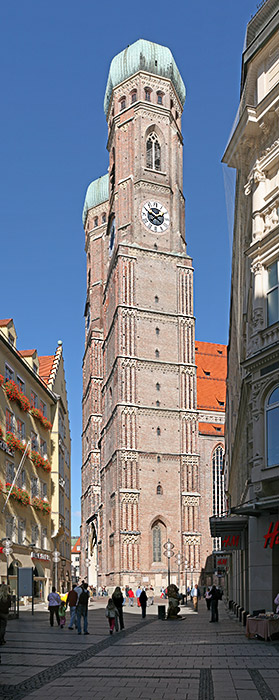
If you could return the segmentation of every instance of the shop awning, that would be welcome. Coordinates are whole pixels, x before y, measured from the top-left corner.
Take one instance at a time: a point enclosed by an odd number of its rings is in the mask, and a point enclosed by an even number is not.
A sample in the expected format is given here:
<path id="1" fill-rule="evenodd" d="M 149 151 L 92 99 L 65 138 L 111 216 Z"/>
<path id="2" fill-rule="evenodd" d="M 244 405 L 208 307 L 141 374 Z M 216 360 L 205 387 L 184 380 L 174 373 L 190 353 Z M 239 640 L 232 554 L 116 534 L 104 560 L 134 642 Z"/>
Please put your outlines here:
<path id="1" fill-rule="evenodd" d="M 221 517 L 213 516 L 209 518 L 211 535 L 213 537 L 222 537 L 228 535 L 238 536 L 247 528 L 248 520 L 247 516 L 239 515 L 230 515 Z"/>

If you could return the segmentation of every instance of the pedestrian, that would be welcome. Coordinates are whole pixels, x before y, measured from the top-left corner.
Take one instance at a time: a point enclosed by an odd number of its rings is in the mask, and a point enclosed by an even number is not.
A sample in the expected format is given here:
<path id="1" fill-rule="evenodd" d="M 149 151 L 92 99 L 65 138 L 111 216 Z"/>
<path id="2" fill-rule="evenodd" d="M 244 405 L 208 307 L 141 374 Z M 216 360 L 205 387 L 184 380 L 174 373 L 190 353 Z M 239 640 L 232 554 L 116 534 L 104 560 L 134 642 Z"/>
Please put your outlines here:
<path id="1" fill-rule="evenodd" d="M 152 605 L 154 604 L 154 589 L 152 585 L 150 585 L 149 588 L 150 593 L 149 597 L 148 601 L 149 599 L 149 604 Z"/>
<path id="2" fill-rule="evenodd" d="M 58 614 L 60 622 L 60 628 L 62 629 L 66 623 L 66 603 L 63 601 L 62 600 L 58 610 Z"/>
<path id="3" fill-rule="evenodd" d="M 129 587 L 127 584 L 125 587 L 125 591 L 126 599 L 128 596 L 129 591 Z"/>
<path id="4" fill-rule="evenodd" d="M 113 598 L 109 598 L 108 603 L 105 610 L 106 617 L 108 618 L 109 628 L 110 634 L 112 635 L 115 627 L 116 633 L 118 630 L 118 610 L 112 599 Z"/>
<path id="5" fill-rule="evenodd" d="M 220 593 L 217 589 L 215 585 L 213 585 L 211 589 L 211 618 L 210 622 L 218 622 L 218 602 L 220 598 Z"/>
<path id="6" fill-rule="evenodd" d="M 88 584 L 84 582 L 82 586 L 82 591 L 79 596 L 76 610 L 77 612 L 77 624 L 78 634 L 81 635 L 81 617 L 83 617 L 83 627 L 84 635 L 89 635 L 88 628 L 88 605 L 89 597 Z"/>
<path id="7" fill-rule="evenodd" d="M 210 588 L 208 587 L 205 593 L 205 598 L 208 611 L 209 609 L 210 611 L 211 601 L 211 595 Z"/>
<path id="8" fill-rule="evenodd" d="M 50 626 L 53 626 L 54 618 L 54 613 L 57 621 L 57 625 L 60 626 L 60 620 L 58 612 L 61 601 L 60 595 L 56 592 L 56 588 L 53 585 L 52 590 L 49 594 L 47 599 L 49 603 L 50 621 Z"/>
<path id="9" fill-rule="evenodd" d="M 6 642 L 4 638 L 7 625 L 9 609 L 11 606 L 11 597 L 9 587 L 4 582 L 0 586 L 0 645 L 4 645 Z"/>
<path id="10" fill-rule="evenodd" d="M 193 603 L 195 613 L 196 612 L 198 612 L 198 600 L 200 599 L 201 595 L 200 596 L 200 591 L 197 584 L 194 585 L 191 591 L 191 596 Z"/>
<path id="11" fill-rule="evenodd" d="M 112 595 L 112 599 L 114 604 L 117 609 L 118 615 L 119 616 L 120 628 L 121 630 L 124 629 L 123 610 L 123 596 L 121 590 L 119 586 L 117 586 L 114 591 Z"/>
<path id="12" fill-rule="evenodd" d="M 145 618 L 146 616 L 147 597 L 145 590 L 142 590 L 140 596 L 139 595 L 139 600 L 142 612 L 142 618 Z"/>
<path id="13" fill-rule="evenodd" d="M 129 602 L 129 606 L 133 607 L 133 601 L 135 597 L 134 594 L 133 590 L 130 587 L 128 593 Z"/>
<path id="14" fill-rule="evenodd" d="M 76 586 L 74 585 L 73 584 L 72 590 L 68 593 L 67 600 L 67 605 L 69 606 L 70 612 L 70 622 L 68 628 L 68 629 L 73 630 L 74 626 L 77 628 L 76 612 L 76 608 L 78 599 L 78 594 L 76 590 Z"/>
<path id="15" fill-rule="evenodd" d="M 140 603 L 139 598 L 142 591 L 140 584 L 139 584 L 137 589 L 136 592 L 137 606 L 140 607 Z"/>
<path id="16" fill-rule="evenodd" d="M 122 594 L 123 598 L 123 606 L 125 605 L 126 597 L 126 593 L 124 585 L 121 589 Z"/>
<path id="17" fill-rule="evenodd" d="M 275 606 L 276 604 L 276 614 L 278 614 L 279 612 L 279 593 L 278 593 L 275 598 L 274 601 Z"/>

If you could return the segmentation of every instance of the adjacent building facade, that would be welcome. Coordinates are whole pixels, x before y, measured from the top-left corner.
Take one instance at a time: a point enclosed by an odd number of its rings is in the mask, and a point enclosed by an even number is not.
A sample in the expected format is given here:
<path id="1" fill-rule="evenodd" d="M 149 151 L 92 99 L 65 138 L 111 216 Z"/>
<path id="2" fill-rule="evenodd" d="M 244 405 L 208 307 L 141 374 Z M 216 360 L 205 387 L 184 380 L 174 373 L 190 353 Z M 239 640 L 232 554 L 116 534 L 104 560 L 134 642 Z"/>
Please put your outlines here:
<path id="1" fill-rule="evenodd" d="M 70 436 L 66 387 L 63 363 L 62 343 L 58 344 L 55 355 L 39 357 L 35 349 L 22 351 L 17 349 L 17 337 L 13 319 L 0 320 L 0 497 L 1 501 L 0 532 L 0 581 L 7 581 L 7 566 L 10 586 L 16 592 L 17 567 L 34 567 L 34 595 L 45 600 L 54 581 L 61 591 L 67 589 L 71 581 L 70 554 Z M 61 558 L 57 565 L 53 565 L 52 556 L 54 548 L 60 551 Z M 5 539 L 10 539 L 12 552 L 7 559 L 5 555 Z"/>
<path id="2" fill-rule="evenodd" d="M 140 39 L 118 55 L 111 62 L 105 97 L 105 109 L 108 125 L 109 172 L 88 186 L 83 213 L 87 261 L 86 338 L 83 368 L 83 428 L 81 576 L 86 576 L 93 585 L 113 586 L 117 584 L 152 583 L 156 590 L 167 584 L 167 561 L 164 555 L 164 545 L 169 538 L 195 580 L 199 580 L 207 558 L 212 549 L 207 516 L 202 515 L 203 485 L 199 455 L 199 422 L 195 352 L 195 323 L 193 307 L 193 266 L 185 244 L 185 209 L 183 182 L 181 118 L 185 96 L 185 87 L 172 55 L 168 48 Z M 217 426 L 215 445 L 222 444 L 221 405 L 205 405 L 204 411 L 216 411 L 211 417 Z M 172 580 L 178 582 L 178 566 L 172 564 Z M 218 397 L 223 401 L 223 388 Z"/>
<path id="3" fill-rule="evenodd" d="M 255 609 L 273 610 L 273 598 L 279 589 L 279 443 L 279 203 L 279 11 L 277 0 L 267 0 L 248 24 L 242 62 L 241 95 L 239 110 L 223 161 L 237 170 L 232 272 L 226 420 L 227 431 L 225 476 L 230 516 L 222 522 L 212 522 L 212 534 L 222 535 L 223 549 L 230 551 L 229 590 L 230 598 L 250 613 Z"/>

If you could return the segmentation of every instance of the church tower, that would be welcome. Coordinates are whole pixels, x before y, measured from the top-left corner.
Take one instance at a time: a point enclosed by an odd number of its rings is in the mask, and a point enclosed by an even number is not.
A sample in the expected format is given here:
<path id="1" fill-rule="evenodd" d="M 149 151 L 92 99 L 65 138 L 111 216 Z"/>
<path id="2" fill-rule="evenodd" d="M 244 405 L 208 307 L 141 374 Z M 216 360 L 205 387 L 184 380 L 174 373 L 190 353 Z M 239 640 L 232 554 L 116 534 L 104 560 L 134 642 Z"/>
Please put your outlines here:
<path id="1" fill-rule="evenodd" d="M 84 206 L 87 262 L 86 345 L 84 360 L 82 501 L 82 550 L 91 562 L 94 547 L 90 549 L 92 517 L 96 523 L 98 585 L 152 584 L 157 588 L 167 584 L 167 564 L 163 544 L 170 538 L 175 552 L 186 558 L 196 581 L 201 570 L 199 513 L 200 507 L 195 353 L 193 303 L 193 270 L 191 258 L 187 255 L 185 239 L 185 206 L 183 192 L 183 143 L 181 131 L 181 118 L 185 96 L 185 87 L 169 48 L 140 39 L 115 57 L 110 66 L 104 104 L 108 125 L 109 173 L 89 185 Z M 178 582 L 178 566 L 171 560 L 172 580 Z"/>

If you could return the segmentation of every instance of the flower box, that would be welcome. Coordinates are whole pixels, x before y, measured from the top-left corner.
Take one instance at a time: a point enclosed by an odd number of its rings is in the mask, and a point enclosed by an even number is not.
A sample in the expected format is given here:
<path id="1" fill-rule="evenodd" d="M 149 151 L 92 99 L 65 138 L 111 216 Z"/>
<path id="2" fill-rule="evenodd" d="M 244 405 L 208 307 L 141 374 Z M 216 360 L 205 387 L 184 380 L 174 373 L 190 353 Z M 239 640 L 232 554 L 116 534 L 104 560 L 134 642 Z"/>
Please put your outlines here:
<path id="1" fill-rule="evenodd" d="M 2 386 L 4 382 L 4 378 L 3 375 L 0 374 L 0 386 Z"/>
<path id="2" fill-rule="evenodd" d="M 10 491 L 10 496 L 25 506 L 29 504 L 30 502 L 30 498 L 28 494 L 25 490 L 15 486 L 12 487 L 10 483 L 6 482 L 6 492 L 9 493 Z"/>
<path id="3" fill-rule="evenodd" d="M 43 458 L 37 451 L 32 450 L 31 453 L 31 459 L 34 464 L 36 468 L 43 468 L 45 471 L 50 472 L 51 470 L 51 466 L 48 460 Z"/>
<path id="4" fill-rule="evenodd" d="M 0 494 L 3 490 L 3 485 L 1 481 L 0 482 Z"/>
<path id="5" fill-rule="evenodd" d="M 4 438 L 3 437 L 3 431 L 0 425 L 0 439 Z"/>
<path id="6" fill-rule="evenodd" d="M 34 497 L 32 500 L 32 504 L 34 508 L 48 514 L 51 510 L 51 507 L 49 503 L 43 499 L 38 497 Z"/>
<path id="7" fill-rule="evenodd" d="M 52 425 L 50 421 L 46 418 L 40 410 L 34 407 L 31 407 L 30 410 L 30 414 L 35 418 L 39 420 L 44 428 L 48 430 L 50 430 L 52 429 Z"/>
<path id="8" fill-rule="evenodd" d="M 9 447 L 13 450 L 17 449 L 18 450 L 23 454 L 26 448 L 26 444 L 16 437 L 13 433 L 9 432 L 7 432 L 6 437 L 6 441 Z"/>
<path id="9" fill-rule="evenodd" d="M 29 411 L 30 407 L 30 403 L 27 397 L 23 393 L 19 391 L 17 384 L 12 380 L 7 380 L 4 385 L 5 390 L 8 397 L 11 401 L 15 401 L 20 407 L 25 412 Z"/>

